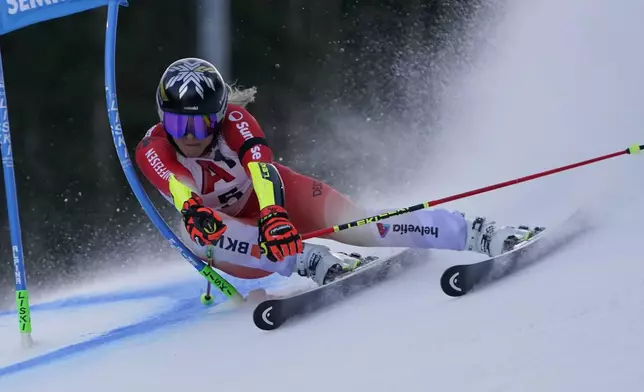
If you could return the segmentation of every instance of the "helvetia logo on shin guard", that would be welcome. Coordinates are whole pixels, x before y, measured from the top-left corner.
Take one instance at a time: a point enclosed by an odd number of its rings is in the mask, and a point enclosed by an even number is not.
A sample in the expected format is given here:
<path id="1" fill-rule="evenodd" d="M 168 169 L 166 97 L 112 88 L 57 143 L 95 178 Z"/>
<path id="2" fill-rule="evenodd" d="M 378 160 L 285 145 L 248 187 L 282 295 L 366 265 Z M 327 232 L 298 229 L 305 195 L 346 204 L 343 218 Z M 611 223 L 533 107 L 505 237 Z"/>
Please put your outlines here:
<path id="1" fill-rule="evenodd" d="M 392 225 L 388 224 L 377 223 L 378 232 L 381 238 L 385 238 L 389 234 L 390 230 L 401 235 L 414 234 L 419 234 L 423 236 L 429 235 L 438 238 L 438 227 L 430 226 L 424 226 L 408 224 L 408 225 L 397 224 L 393 224 L 393 230 L 392 230 Z"/>
<path id="2" fill-rule="evenodd" d="M 432 226 L 424 226 L 409 224 L 405 225 L 401 224 L 393 224 L 393 232 L 397 232 L 401 235 L 414 234 L 419 234 L 422 236 L 429 235 L 438 238 L 438 227 Z"/>

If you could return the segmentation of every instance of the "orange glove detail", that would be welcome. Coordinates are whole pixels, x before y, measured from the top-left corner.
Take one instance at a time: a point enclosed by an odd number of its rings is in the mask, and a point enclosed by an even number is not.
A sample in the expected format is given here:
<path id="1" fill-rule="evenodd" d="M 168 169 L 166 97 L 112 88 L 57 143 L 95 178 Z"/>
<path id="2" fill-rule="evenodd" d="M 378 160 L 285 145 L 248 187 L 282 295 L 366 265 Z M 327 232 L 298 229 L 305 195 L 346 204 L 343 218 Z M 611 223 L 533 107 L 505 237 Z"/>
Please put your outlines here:
<path id="1" fill-rule="evenodd" d="M 267 258 L 274 262 L 283 261 L 285 257 L 295 255 L 303 251 L 303 244 L 300 235 L 295 227 L 289 220 L 286 210 L 277 204 L 263 208 L 260 212 L 259 227 L 259 243 L 262 253 L 266 254 Z"/>
<path id="2" fill-rule="evenodd" d="M 208 207 L 203 206 L 203 200 L 197 195 L 193 193 L 193 197 L 184 202 L 181 212 L 183 216 L 184 225 L 192 240 L 201 246 L 210 245 L 218 240 L 227 229 L 221 218 L 216 211 Z"/>

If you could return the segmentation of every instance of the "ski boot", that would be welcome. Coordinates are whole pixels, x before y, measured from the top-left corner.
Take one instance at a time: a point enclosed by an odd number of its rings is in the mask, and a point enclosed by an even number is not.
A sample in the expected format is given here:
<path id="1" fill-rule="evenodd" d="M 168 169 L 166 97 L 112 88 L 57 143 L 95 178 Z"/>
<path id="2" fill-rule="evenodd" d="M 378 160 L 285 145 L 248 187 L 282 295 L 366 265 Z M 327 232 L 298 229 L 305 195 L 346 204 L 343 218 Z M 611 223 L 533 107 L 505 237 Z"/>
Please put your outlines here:
<path id="1" fill-rule="evenodd" d="M 327 246 L 309 243 L 305 243 L 303 252 L 299 254 L 296 263 L 296 268 L 299 275 L 305 277 L 309 277 L 320 286 L 327 284 L 345 274 L 353 271 L 362 265 L 366 261 L 357 253 L 348 254 L 341 252 L 331 252 Z"/>
<path id="2" fill-rule="evenodd" d="M 488 222 L 482 217 L 478 217 L 473 220 L 466 219 L 468 227 L 466 245 L 465 250 L 472 251 L 485 254 L 491 257 L 495 257 L 513 249 L 521 243 L 528 240 L 545 229 L 542 227 L 535 227 L 532 229 L 526 226 L 513 227 L 511 226 L 496 226 L 494 221 Z"/>

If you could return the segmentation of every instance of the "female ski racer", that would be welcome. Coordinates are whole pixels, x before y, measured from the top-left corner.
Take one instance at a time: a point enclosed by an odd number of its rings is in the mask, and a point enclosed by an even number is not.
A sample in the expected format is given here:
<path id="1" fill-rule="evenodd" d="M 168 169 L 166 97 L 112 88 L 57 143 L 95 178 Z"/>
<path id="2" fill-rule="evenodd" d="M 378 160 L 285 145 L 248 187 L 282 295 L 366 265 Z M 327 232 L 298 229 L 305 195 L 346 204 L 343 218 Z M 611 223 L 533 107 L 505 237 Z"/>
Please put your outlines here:
<path id="1" fill-rule="evenodd" d="M 149 129 L 138 145 L 135 154 L 137 165 L 148 180 L 182 214 L 184 229 L 180 230 L 183 241 L 196 255 L 206 261 L 207 246 L 213 246 L 216 268 L 239 278 L 260 278 L 275 272 L 288 277 L 295 272 L 322 285 L 343 272 L 354 268 L 357 258 L 333 252 L 326 246 L 302 241 L 301 234 L 386 212 L 362 208 L 322 181 L 300 174 L 273 160 L 273 152 L 258 122 L 244 107 L 254 100 L 255 89 L 234 89 L 225 83 L 221 75 L 211 63 L 199 58 L 184 58 L 172 63 L 162 75 L 155 94 L 160 122 Z M 525 228 L 499 227 L 482 217 L 466 218 L 463 214 L 442 209 L 425 209 L 390 218 L 376 224 L 370 224 L 331 234 L 325 238 L 352 245 L 368 247 L 394 247 L 477 251 L 495 257 L 534 232 Z"/>

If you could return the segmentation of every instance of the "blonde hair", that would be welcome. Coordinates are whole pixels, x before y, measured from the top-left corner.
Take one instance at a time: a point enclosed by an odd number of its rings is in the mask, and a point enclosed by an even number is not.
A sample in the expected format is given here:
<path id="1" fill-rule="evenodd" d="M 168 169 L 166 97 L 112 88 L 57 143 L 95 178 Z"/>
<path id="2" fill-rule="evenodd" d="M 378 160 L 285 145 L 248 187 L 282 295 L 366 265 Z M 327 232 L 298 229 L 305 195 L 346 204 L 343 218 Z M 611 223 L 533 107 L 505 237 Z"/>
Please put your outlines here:
<path id="1" fill-rule="evenodd" d="M 257 87 L 243 88 L 239 88 L 233 85 L 227 85 L 229 92 L 228 103 L 245 107 L 250 103 L 255 101 L 255 96 L 257 92 Z"/>

